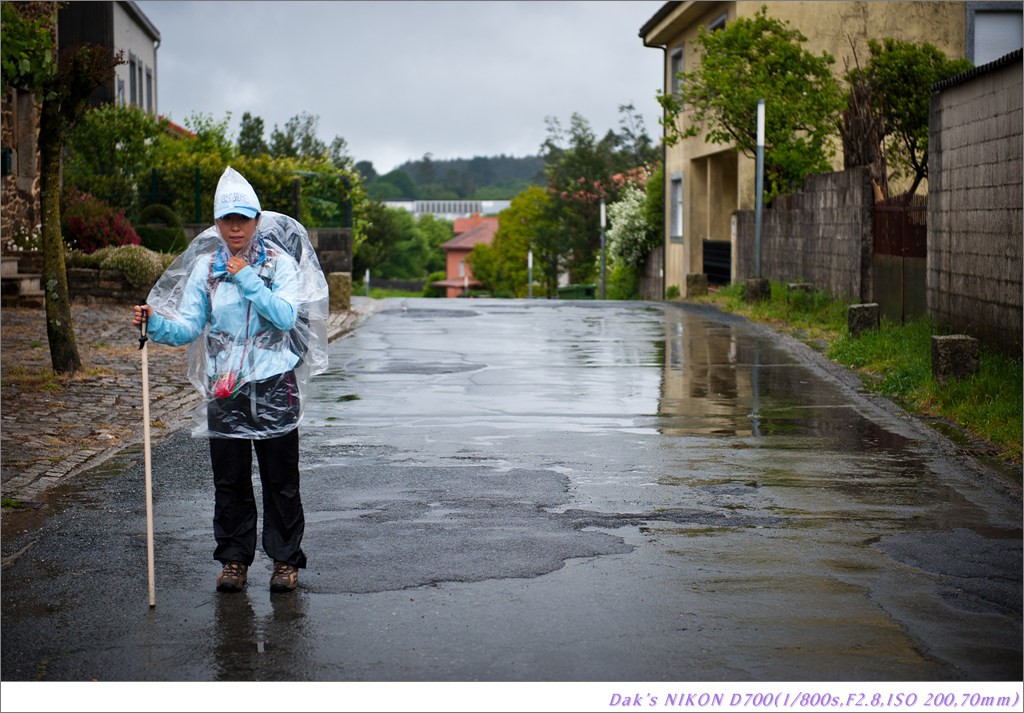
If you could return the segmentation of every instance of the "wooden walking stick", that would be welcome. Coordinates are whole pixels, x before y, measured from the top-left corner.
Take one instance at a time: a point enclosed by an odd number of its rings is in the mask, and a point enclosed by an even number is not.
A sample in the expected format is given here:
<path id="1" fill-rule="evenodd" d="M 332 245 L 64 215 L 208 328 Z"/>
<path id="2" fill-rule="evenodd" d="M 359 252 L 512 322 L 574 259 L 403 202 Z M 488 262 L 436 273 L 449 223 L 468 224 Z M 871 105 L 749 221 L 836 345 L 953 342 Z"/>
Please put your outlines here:
<path id="1" fill-rule="evenodd" d="M 144 457 L 145 467 L 145 484 L 147 527 L 147 545 L 149 604 L 150 608 L 155 607 L 155 581 L 152 491 L 149 402 L 147 326 L 148 322 L 148 310 L 143 308 L 142 321 L 140 328 L 140 338 L 142 385 Z"/>

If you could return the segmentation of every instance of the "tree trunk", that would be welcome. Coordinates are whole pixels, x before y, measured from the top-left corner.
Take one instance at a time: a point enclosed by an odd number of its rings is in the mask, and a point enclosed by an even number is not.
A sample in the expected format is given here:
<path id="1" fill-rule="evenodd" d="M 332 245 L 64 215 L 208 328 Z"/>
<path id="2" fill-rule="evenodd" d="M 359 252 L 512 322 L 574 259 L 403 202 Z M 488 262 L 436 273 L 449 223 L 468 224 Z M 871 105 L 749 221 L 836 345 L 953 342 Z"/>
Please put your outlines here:
<path id="1" fill-rule="evenodd" d="M 58 374 L 78 372 L 81 366 L 72 323 L 61 227 L 60 198 L 61 168 L 61 155 L 63 144 L 62 119 L 59 114 L 59 103 L 43 101 L 40 119 L 39 145 L 40 151 L 40 184 L 42 223 L 43 276 L 47 333 L 53 370 Z"/>

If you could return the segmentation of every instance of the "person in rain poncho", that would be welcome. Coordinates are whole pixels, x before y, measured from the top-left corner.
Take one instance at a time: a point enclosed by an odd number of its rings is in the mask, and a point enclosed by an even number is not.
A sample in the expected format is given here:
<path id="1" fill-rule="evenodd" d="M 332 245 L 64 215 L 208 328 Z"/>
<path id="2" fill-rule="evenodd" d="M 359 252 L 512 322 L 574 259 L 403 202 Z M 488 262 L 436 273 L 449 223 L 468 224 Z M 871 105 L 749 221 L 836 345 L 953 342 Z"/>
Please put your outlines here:
<path id="1" fill-rule="evenodd" d="M 326 370 L 327 283 L 307 234 L 301 223 L 283 214 L 262 211 L 256 192 L 243 176 L 229 166 L 219 179 L 214 198 L 215 225 L 202 232 L 157 280 L 144 305 L 135 306 L 133 323 L 154 341 L 173 346 L 189 344 L 189 378 L 203 397 L 193 416 L 192 436 L 209 438 L 215 493 L 214 530 L 214 558 L 224 566 L 216 582 L 219 591 L 241 591 L 256 554 L 257 511 L 252 482 L 252 451 L 258 460 L 263 496 L 262 548 L 274 564 L 270 584 L 271 591 L 293 591 L 298 584 L 298 570 L 307 564 L 301 545 L 305 527 L 300 492 L 298 427 L 309 377 Z"/>

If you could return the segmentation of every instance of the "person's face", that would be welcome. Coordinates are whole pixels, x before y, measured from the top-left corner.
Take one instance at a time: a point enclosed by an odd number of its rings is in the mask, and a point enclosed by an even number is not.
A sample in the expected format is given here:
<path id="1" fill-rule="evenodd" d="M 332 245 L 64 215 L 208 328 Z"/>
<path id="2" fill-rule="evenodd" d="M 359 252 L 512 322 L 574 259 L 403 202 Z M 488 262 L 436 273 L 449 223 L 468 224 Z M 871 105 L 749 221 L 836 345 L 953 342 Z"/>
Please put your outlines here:
<path id="1" fill-rule="evenodd" d="M 249 243 L 255 233 L 257 225 L 257 219 L 243 216 L 239 214 L 230 214 L 216 221 L 220 234 L 227 244 L 232 254 L 236 254 Z"/>

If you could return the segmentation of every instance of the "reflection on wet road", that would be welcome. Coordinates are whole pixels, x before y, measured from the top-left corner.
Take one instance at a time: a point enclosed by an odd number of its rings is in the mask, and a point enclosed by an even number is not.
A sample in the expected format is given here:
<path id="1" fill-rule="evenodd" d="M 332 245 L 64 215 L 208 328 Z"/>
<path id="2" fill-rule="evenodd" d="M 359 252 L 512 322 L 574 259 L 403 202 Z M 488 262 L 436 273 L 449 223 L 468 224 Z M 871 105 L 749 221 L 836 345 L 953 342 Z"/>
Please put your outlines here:
<path id="1" fill-rule="evenodd" d="M 878 408 L 840 381 L 828 377 L 775 337 L 735 318 L 671 306 L 583 303 L 398 300 L 335 349 L 332 378 L 318 394 L 309 414 L 326 445 L 319 468 L 341 467 L 359 484 L 360 464 L 400 467 L 421 486 L 433 468 L 457 465 L 520 475 L 525 500 L 539 487 L 526 478 L 545 472 L 565 478 L 568 498 L 556 506 L 545 503 L 545 520 L 571 519 L 574 525 L 618 534 L 648 566 L 659 598 L 675 591 L 649 618 L 689 622 L 685 629 L 717 632 L 703 649 L 740 651 L 720 662 L 721 675 L 884 677 L 1019 675 L 1020 666 L 1020 512 L 1017 504 L 942 457 L 910 422 Z M 475 525 L 441 484 L 433 484 L 433 521 Z M 510 563 L 496 556 L 493 570 L 456 569 L 441 580 L 466 581 L 508 576 Z M 411 567 L 405 587 L 437 581 Z M 415 499 L 425 488 L 392 482 Z"/>
<path id="2" fill-rule="evenodd" d="M 4 680 L 616 681 L 1018 681 L 1021 673 L 1021 500 L 1018 488 L 961 458 L 900 412 L 870 398 L 808 350 L 735 317 L 691 305 L 615 302 L 388 299 L 350 335 L 331 344 L 329 372 L 314 378 L 302 428 L 302 486 L 309 564 L 292 596 L 267 592 L 271 564 L 258 554 L 245 593 L 216 594 L 207 444 L 179 432 L 154 448 L 158 607 L 146 607 L 142 457 L 115 468 L 84 474 L 52 497 L 53 513 L 31 537 L 3 546 L 20 554 L 4 571 Z"/>

